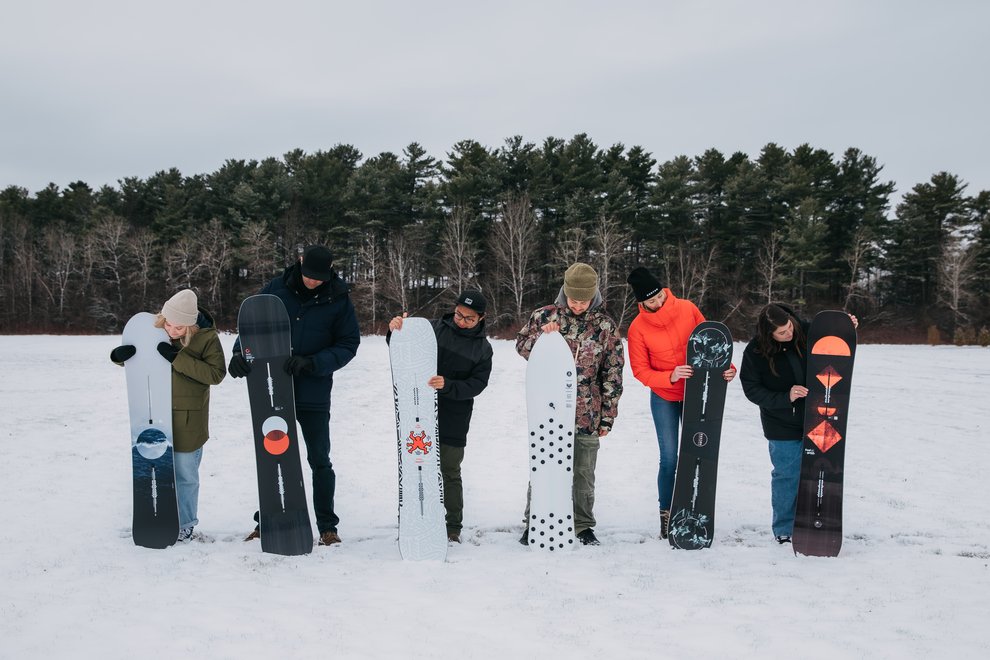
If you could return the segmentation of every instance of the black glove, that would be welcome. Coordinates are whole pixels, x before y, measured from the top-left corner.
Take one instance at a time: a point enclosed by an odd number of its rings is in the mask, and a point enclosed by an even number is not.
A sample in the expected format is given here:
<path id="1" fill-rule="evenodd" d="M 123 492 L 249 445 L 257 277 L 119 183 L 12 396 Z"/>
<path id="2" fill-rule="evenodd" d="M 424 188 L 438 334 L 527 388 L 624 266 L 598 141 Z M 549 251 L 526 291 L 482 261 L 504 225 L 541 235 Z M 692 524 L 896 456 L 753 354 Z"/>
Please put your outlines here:
<path id="1" fill-rule="evenodd" d="M 180 349 L 174 347 L 171 342 L 162 341 L 156 347 L 158 351 L 168 362 L 172 363 L 178 354 Z"/>
<path id="2" fill-rule="evenodd" d="M 119 364 L 125 362 L 136 354 L 136 348 L 132 345 L 121 345 L 111 351 L 110 356 L 111 361 Z"/>
<path id="3" fill-rule="evenodd" d="M 285 361 L 284 368 L 284 372 L 297 376 L 312 373 L 314 366 L 314 362 L 312 358 L 304 356 L 292 356 Z"/>
<path id="4" fill-rule="evenodd" d="M 234 353 L 229 361 L 228 372 L 232 377 L 237 378 L 245 377 L 251 372 L 251 367 L 241 353 Z"/>

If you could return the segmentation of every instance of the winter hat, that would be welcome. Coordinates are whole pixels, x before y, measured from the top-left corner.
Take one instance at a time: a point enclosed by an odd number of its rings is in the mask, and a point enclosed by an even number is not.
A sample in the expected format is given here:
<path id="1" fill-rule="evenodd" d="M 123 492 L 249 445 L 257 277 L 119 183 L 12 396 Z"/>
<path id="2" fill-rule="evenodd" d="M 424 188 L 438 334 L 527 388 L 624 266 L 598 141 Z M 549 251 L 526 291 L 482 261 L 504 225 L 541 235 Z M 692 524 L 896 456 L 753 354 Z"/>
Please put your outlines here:
<path id="1" fill-rule="evenodd" d="M 196 294 L 191 289 L 184 289 L 175 294 L 168 300 L 164 303 L 161 314 L 168 322 L 174 325 L 189 326 L 196 324 L 198 317 L 198 303 Z"/>
<path id="2" fill-rule="evenodd" d="M 481 292 L 476 290 L 466 290 L 457 298 L 457 305 L 463 305 L 483 315 L 487 306 L 487 301 Z"/>
<path id="3" fill-rule="evenodd" d="M 571 265 L 565 272 L 563 288 L 565 296 L 575 301 L 590 301 L 594 299 L 598 289 L 598 276 L 595 270 L 588 264 L 578 262 Z"/>
<path id="4" fill-rule="evenodd" d="M 332 279 L 332 254 L 328 248 L 318 245 L 312 245 L 307 247 L 304 253 L 301 269 L 304 276 L 313 279 L 321 281 L 327 281 Z"/>
<path id="5" fill-rule="evenodd" d="M 631 271 L 627 279 L 628 284 L 632 287 L 637 300 L 641 303 L 659 294 L 662 288 L 658 280 L 652 276 L 646 268 L 642 267 L 637 267 Z"/>

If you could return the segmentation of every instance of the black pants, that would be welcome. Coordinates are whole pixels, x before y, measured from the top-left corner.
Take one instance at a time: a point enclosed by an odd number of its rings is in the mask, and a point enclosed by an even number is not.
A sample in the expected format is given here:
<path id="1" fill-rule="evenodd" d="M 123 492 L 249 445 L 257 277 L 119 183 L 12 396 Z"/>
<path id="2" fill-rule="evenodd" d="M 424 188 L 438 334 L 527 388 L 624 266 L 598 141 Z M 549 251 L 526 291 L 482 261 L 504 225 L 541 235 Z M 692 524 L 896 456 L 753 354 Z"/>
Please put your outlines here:
<path id="1" fill-rule="evenodd" d="M 296 414 L 307 450 L 307 459 L 313 473 L 313 502 L 318 530 L 321 534 L 326 531 L 337 531 L 339 519 L 334 512 L 335 475 L 330 458 L 330 444 L 329 411 L 297 410 Z"/>

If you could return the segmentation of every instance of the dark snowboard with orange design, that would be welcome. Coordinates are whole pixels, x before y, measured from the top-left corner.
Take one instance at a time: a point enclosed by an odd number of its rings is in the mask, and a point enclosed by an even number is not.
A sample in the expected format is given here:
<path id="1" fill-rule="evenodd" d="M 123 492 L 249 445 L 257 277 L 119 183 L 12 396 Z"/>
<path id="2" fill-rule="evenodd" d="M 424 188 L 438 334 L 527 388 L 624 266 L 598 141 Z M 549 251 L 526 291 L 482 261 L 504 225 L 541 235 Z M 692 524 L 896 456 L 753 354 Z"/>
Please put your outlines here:
<path id="1" fill-rule="evenodd" d="M 848 314 L 840 311 L 823 311 L 816 315 L 810 326 L 808 337 L 807 397 L 805 411 L 802 464 L 792 542 L 795 554 L 832 557 L 838 555 L 842 541 L 842 513 L 844 458 L 853 366 L 856 349 L 856 331 Z"/>
<path id="2" fill-rule="evenodd" d="M 282 367 L 291 354 L 290 322 L 284 304 L 276 295 L 261 294 L 248 297 L 241 305 L 238 317 L 238 331 L 242 354 L 251 367 L 247 380 L 257 468 L 260 512 L 259 529 L 262 551 L 282 555 L 300 555 L 312 552 L 314 538 L 309 516 L 299 448 L 292 377 Z"/>

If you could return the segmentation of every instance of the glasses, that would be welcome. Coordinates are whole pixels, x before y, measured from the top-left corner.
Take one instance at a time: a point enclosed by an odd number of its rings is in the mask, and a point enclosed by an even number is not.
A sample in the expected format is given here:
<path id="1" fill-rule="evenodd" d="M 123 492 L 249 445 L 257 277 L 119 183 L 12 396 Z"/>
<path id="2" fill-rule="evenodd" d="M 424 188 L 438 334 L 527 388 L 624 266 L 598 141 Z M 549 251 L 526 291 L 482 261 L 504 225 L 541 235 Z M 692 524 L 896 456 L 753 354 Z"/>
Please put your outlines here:
<path id="1" fill-rule="evenodd" d="M 466 316 L 455 310 L 454 313 L 454 318 L 459 321 L 466 325 L 471 326 L 477 324 L 481 317 L 477 316 Z"/>

